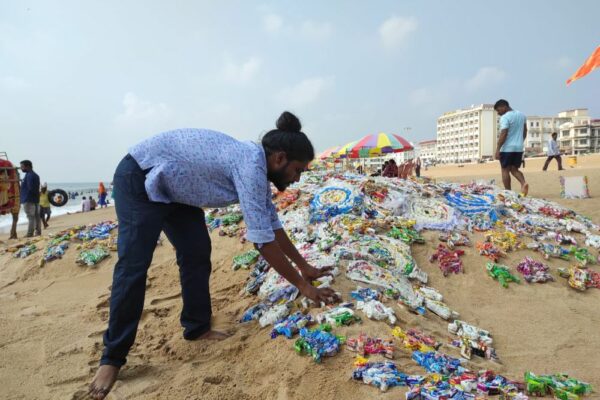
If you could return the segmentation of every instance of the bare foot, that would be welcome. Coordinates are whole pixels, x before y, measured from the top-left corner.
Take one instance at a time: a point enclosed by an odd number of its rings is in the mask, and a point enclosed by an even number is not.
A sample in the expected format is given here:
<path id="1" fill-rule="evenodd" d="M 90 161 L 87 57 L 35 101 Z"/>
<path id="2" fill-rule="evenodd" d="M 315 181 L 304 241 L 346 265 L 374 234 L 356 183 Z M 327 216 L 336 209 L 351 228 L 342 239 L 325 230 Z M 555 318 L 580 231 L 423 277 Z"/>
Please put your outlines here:
<path id="1" fill-rule="evenodd" d="M 209 331 L 201 335 L 197 338 L 194 340 L 216 340 L 221 341 L 219 340 L 224 340 L 230 337 L 231 335 L 229 334 L 217 331 L 209 330 Z"/>
<path id="2" fill-rule="evenodd" d="M 119 371 L 119 367 L 114 366 L 110 365 L 103 365 L 99 367 L 99 368 L 92 382 L 89 387 L 89 394 L 91 398 L 99 400 L 105 398 L 112 388 L 117 379 Z"/>
<path id="3" fill-rule="evenodd" d="M 523 197 L 527 196 L 528 194 L 529 188 L 529 184 L 527 183 L 525 183 L 522 187 L 521 189 Z"/>

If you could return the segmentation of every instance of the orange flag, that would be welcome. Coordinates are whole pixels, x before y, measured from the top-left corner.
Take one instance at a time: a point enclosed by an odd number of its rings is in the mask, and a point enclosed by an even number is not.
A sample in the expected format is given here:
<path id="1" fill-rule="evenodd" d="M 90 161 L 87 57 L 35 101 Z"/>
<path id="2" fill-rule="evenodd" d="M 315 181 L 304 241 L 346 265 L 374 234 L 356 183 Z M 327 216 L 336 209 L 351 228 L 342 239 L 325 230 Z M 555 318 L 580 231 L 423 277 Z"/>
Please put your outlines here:
<path id="1" fill-rule="evenodd" d="M 596 68 L 600 67 L 600 45 L 594 52 L 586 61 L 567 81 L 567 85 L 573 81 L 583 77 L 589 73 Z"/>

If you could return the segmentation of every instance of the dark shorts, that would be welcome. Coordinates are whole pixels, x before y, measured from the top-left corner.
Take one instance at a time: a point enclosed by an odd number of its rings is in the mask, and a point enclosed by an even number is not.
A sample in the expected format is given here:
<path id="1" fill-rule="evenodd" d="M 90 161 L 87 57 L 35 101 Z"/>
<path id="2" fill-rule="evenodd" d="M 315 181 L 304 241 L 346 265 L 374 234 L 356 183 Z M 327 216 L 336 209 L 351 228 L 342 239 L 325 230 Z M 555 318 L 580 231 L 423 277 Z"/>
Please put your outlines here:
<path id="1" fill-rule="evenodd" d="M 40 205 L 40 216 L 50 216 L 51 214 L 51 208 L 49 207 L 41 207 Z"/>
<path id="2" fill-rule="evenodd" d="M 508 168 L 512 166 L 519 168 L 522 162 L 523 152 L 500 152 L 500 164 L 503 169 Z"/>

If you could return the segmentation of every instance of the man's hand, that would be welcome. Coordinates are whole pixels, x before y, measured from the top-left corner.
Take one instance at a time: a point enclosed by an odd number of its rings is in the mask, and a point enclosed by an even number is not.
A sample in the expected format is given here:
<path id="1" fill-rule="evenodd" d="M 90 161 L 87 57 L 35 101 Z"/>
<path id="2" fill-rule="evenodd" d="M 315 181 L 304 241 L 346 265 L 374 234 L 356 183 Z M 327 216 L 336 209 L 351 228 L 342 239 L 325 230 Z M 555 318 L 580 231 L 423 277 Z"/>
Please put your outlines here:
<path id="1" fill-rule="evenodd" d="M 339 301 L 337 294 L 330 288 L 326 288 L 320 289 L 313 286 L 308 282 L 304 280 L 304 284 L 299 287 L 300 293 L 319 305 L 323 302 L 329 304 Z"/>
<path id="2" fill-rule="evenodd" d="M 500 160 L 500 151 L 498 150 L 495 154 L 495 158 L 496 160 Z"/>
<path id="3" fill-rule="evenodd" d="M 304 266 L 300 267 L 301 274 L 306 281 L 311 282 L 323 276 L 329 275 L 330 277 L 332 274 L 332 267 L 327 267 L 320 269 L 314 267 L 306 263 Z"/>

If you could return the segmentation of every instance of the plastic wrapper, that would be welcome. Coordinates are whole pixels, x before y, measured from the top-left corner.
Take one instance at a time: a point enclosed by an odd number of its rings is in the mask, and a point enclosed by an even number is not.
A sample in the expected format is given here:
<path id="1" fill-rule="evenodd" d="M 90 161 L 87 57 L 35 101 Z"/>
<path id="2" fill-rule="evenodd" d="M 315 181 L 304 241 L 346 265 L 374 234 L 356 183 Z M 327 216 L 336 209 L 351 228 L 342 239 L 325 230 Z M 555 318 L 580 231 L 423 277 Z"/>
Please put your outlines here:
<path id="1" fill-rule="evenodd" d="M 253 306 L 252 306 L 244 312 L 240 320 L 241 323 L 249 322 L 250 321 L 259 319 L 269 307 L 264 303 L 259 303 Z"/>
<path id="2" fill-rule="evenodd" d="M 348 265 L 346 274 L 348 278 L 355 281 L 374 285 L 386 289 L 391 289 L 397 292 L 403 302 L 411 308 L 415 309 L 422 305 L 423 301 L 422 297 L 416 293 L 406 277 L 399 275 L 393 275 L 390 271 L 364 261 L 354 261 Z"/>
<path id="3" fill-rule="evenodd" d="M 348 338 L 346 345 L 349 350 L 357 353 L 362 356 L 376 354 L 380 354 L 387 358 L 392 359 L 394 358 L 395 345 L 392 339 L 387 340 L 379 338 L 372 338 L 364 334 L 360 334 L 357 338 Z"/>
<path id="4" fill-rule="evenodd" d="M 458 318 L 459 314 L 451 310 L 445 303 L 427 298 L 425 298 L 424 303 L 425 307 L 443 319 L 446 320 L 453 318 Z"/>
<path id="5" fill-rule="evenodd" d="M 259 259 L 260 253 L 256 250 L 250 250 L 244 253 L 233 257 L 233 261 L 232 265 L 233 271 L 241 268 L 247 269 Z"/>
<path id="6" fill-rule="evenodd" d="M 526 257 L 518 264 L 517 269 L 523 276 L 526 281 L 530 283 L 542 283 L 555 280 L 550 274 L 548 266 L 541 262 L 536 261 L 529 257 Z"/>
<path id="7" fill-rule="evenodd" d="M 385 306 L 384 304 L 377 300 L 370 300 L 366 301 L 358 301 L 356 307 L 358 310 L 362 310 L 369 319 L 382 320 L 387 320 L 392 325 L 396 324 L 397 319 L 394 310 L 390 307 Z"/>
<path id="8" fill-rule="evenodd" d="M 377 387 L 384 392 L 390 388 L 396 386 L 406 386 L 408 375 L 399 371 L 393 362 L 374 362 L 362 365 L 355 369 L 352 374 L 352 378 L 355 380 L 362 381 L 363 383 Z"/>
<path id="9" fill-rule="evenodd" d="M 262 328 L 268 325 L 271 325 L 287 316 L 291 310 L 287 304 L 279 304 L 271 307 L 265 310 L 259 318 L 259 323 Z"/>
<path id="10" fill-rule="evenodd" d="M 59 244 L 52 246 L 47 247 L 43 258 L 45 263 L 46 262 L 51 261 L 56 259 L 60 259 L 65 254 L 65 250 L 69 247 L 69 243 L 68 242 L 64 242 Z"/>
<path id="11" fill-rule="evenodd" d="M 306 315 L 300 312 L 297 312 L 280 321 L 275 324 L 271 333 L 271 337 L 274 338 L 280 335 L 283 335 L 290 339 L 299 332 L 299 330 L 311 324 L 312 322 L 312 317 L 308 314 Z"/>
<path id="12" fill-rule="evenodd" d="M 486 263 L 486 268 L 489 276 L 496 280 L 500 282 L 500 283 L 504 288 L 508 288 L 510 282 L 520 283 L 520 281 L 517 277 L 512 274 L 507 266 L 497 264 L 490 262 Z"/>
<path id="13" fill-rule="evenodd" d="M 330 328 L 326 326 L 324 327 L 311 330 L 305 328 L 301 328 L 299 333 L 300 337 L 295 341 L 294 348 L 298 354 L 307 354 L 311 356 L 315 362 L 321 362 L 323 357 L 330 357 L 335 355 L 339 352 L 344 339 L 329 332 Z"/>
<path id="14" fill-rule="evenodd" d="M 382 296 L 381 292 L 370 288 L 365 288 L 357 285 L 357 289 L 351 292 L 350 295 L 355 300 L 359 301 L 380 300 Z"/>
<path id="15" fill-rule="evenodd" d="M 579 399 L 579 396 L 584 396 L 592 393 L 593 389 L 590 384 L 580 381 L 565 374 L 545 375 L 536 375 L 531 372 L 526 372 L 524 376 L 527 394 L 538 396 L 544 396 L 551 393 L 558 399 L 574 400 Z"/>
<path id="16" fill-rule="evenodd" d="M 407 203 L 407 210 L 406 217 L 416 221 L 415 229 L 452 230 L 459 225 L 457 214 L 452 207 L 439 200 L 429 198 L 413 197 Z"/>
<path id="17" fill-rule="evenodd" d="M 469 238 L 468 233 L 463 231 L 451 231 L 447 232 L 441 232 L 438 236 L 439 240 L 446 243 L 449 249 L 452 250 L 456 247 L 461 246 L 470 246 L 471 242 Z"/>
<path id="18" fill-rule="evenodd" d="M 586 235 L 585 244 L 588 246 L 593 247 L 597 249 L 600 249 L 600 235 L 594 234 L 588 234 Z"/>
<path id="19" fill-rule="evenodd" d="M 436 352 L 428 352 L 424 353 L 417 350 L 413 352 L 412 359 L 415 361 L 427 371 L 431 373 L 436 373 L 444 375 L 451 375 L 456 373 L 461 374 L 467 370 L 461 365 L 461 360 Z"/>
<path id="20" fill-rule="evenodd" d="M 354 315 L 354 311 L 352 308 L 342 305 L 340 305 L 329 309 L 320 313 L 316 317 L 317 323 L 327 323 L 331 325 L 340 326 L 345 325 L 349 325 L 355 322 L 360 322 L 360 318 Z"/>
<path id="21" fill-rule="evenodd" d="M 101 261 L 109 256 L 109 252 L 105 248 L 101 247 L 97 247 L 95 248 L 81 251 L 76 261 L 77 263 L 82 265 L 93 266 L 101 262 Z"/>
<path id="22" fill-rule="evenodd" d="M 114 229 L 118 227 L 118 223 L 110 221 L 105 221 L 92 225 L 88 226 L 81 230 L 76 234 L 76 238 L 85 241 L 96 239 L 106 239 L 110 236 L 110 232 Z"/>
<path id="23" fill-rule="evenodd" d="M 400 340 L 405 347 L 411 350 L 418 350 L 422 352 L 429 352 L 437 350 L 442 345 L 433 337 L 425 334 L 417 329 L 410 329 L 405 332 L 399 327 L 395 327 L 392 331 L 392 335 Z"/>
<path id="24" fill-rule="evenodd" d="M 429 260 L 431 262 L 437 261 L 440 269 L 444 276 L 448 276 L 451 272 L 457 274 L 464 271 L 462 260 L 460 260 L 460 256 L 464 255 L 464 251 L 460 250 L 456 250 L 452 251 L 443 244 L 439 244 L 439 245 L 435 253 L 432 254 Z"/>
<path id="25" fill-rule="evenodd" d="M 34 244 L 30 244 L 32 245 L 26 245 L 16 250 L 15 254 L 14 252 L 14 257 L 17 258 L 25 258 L 32 254 L 38 250 L 37 246 Z"/>

